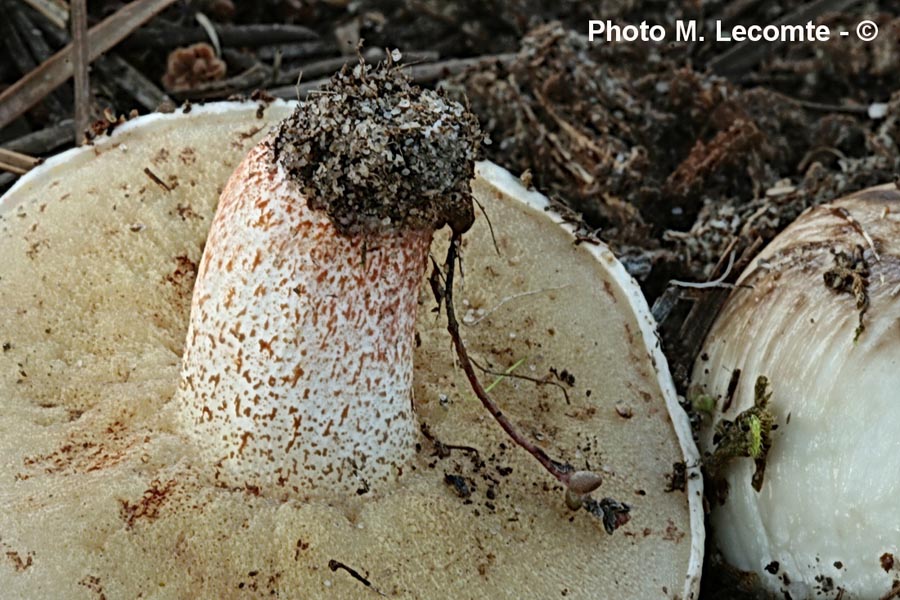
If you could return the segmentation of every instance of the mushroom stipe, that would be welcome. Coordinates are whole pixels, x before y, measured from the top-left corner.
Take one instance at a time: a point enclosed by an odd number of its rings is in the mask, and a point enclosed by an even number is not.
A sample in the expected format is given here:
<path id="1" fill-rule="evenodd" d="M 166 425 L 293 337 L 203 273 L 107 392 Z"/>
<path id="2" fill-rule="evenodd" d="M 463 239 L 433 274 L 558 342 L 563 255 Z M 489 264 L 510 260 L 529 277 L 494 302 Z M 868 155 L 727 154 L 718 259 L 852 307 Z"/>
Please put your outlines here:
<path id="1" fill-rule="evenodd" d="M 253 580 L 261 591 L 316 598 L 355 598 L 365 591 L 358 580 L 329 572 L 330 559 L 353 566 L 385 594 L 400 598 L 557 596 L 564 587 L 575 598 L 692 597 L 696 595 L 703 546 L 701 492 L 688 424 L 678 404 L 639 289 L 605 246 L 574 245 L 572 229 L 550 212 L 547 200 L 489 162 L 477 164 L 472 192 L 492 218 L 501 255 L 496 254 L 484 219 L 477 219 L 463 241 L 467 275 L 455 292 L 460 310 L 490 313 L 484 320 L 459 319 L 468 350 L 484 365 L 500 370 L 527 355 L 523 370 L 538 376 L 560 365 L 576 376 L 567 403 L 551 388 L 505 377 L 491 392 L 496 403 L 549 453 L 604 475 L 603 491 L 632 506 L 631 519 L 612 537 L 593 516 L 569 511 L 559 500 L 563 491 L 470 400 L 466 378 L 455 366 L 442 320 L 421 309 L 417 319 L 412 401 L 417 419 L 448 445 L 478 449 L 479 462 L 468 451 L 433 457 L 423 436 L 402 475 L 368 491 L 363 480 L 348 495 L 282 500 L 257 487 L 227 485 L 182 432 L 182 412 L 174 397 L 195 276 L 220 191 L 237 164 L 291 108 L 282 104 L 269 105 L 259 121 L 254 103 L 194 107 L 190 114 L 156 115 L 121 125 L 111 137 L 51 160 L 23 178 L 0 202 L 0 252 L 7 258 L 0 273 L 0 320 L 9 349 L 0 354 L 0 450 L 6 458 L 0 470 L 0 545 L 30 567 L 0 566 L 0 584 L 12 597 L 83 597 L 100 590 L 108 596 L 227 597 Z M 666 476 L 676 460 L 688 464 L 687 493 L 666 493 Z M 460 498 L 443 481 L 448 472 L 472 481 L 469 498 Z M 633 418 L 621 419 L 613 408 L 619 403 L 633 409 Z M 170 191 L 149 181 L 143 168 L 151 168 Z M 447 240 L 438 240 L 431 253 L 445 254 Z M 433 307 L 431 295 L 420 291 L 420 302 Z"/>
<path id="2" fill-rule="evenodd" d="M 197 447 L 217 469 L 217 478 L 228 485 L 258 488 L 267 495 L 305 497 L 351 492 L 362 478 L 371 487 L 387 485 L 408 466 L 418 430 L 411 405 L 412 346 L 419 288 L 434 230 L 449 222 L 453 231 L 445 264 L 446 284 L 441 295 L 447 310 L 448 328 L 458 358 L 477 397 L 515 443 L 525 449 L 570 492 L 584 497 L 602 484 L 601 476 L 554 460 L 519 431 L 493 401 L 478 380 L 461 337 L 452 301 L 454 274 L 463 234 L 474 220 L 470 186 L 480 134 L 476 120 L 462 105 L 412 85 L 391 61 L 373 68 L 362 61 L 352 69 L 344 67 L 315 98 L 299 104 L 273 135 L 256 145 L 231 177 L 218 206 L 195 283 L 178 399 Z"/>

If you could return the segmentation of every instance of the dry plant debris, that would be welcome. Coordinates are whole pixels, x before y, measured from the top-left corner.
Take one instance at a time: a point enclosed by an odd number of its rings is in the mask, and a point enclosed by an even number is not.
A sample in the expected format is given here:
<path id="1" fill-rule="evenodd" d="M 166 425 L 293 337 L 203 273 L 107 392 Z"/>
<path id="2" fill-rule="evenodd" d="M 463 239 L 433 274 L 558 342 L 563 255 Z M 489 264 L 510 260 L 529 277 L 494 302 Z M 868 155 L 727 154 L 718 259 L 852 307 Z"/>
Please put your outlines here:
<path id="1" fill-rule="evenodd" d="M 534 183 L 582 214 L 590 229 L 615 248 L 652 299 L 662 292 L 669 278 L 705 281 L 734 239 L 742 239 L 738 252 L 757 236 L 767 241 L 804 209 L 850 191 L 892 179 L 900 164 L 898 156 L 900 93 L 889 99 L 885 119 L 873 122 L 864 112 L 849 112 L 838 106 L 812 104 L 771 87 L 740 88 L 733 82 L 685 66 L 686 48 L 675 45 L 589 44 L 584 36 L 557 23 L 535 29 L 524 38 L 517 58 L 508 65 L 473 70 L 453 80 L 452 88 L 467 95 L 495 144 L 487 152 L 515 172 L 531 172 Z M 880 65 L 890 61 L 897 48 L 855 44 L 856 66 L 847 76 L 857 81 L 874 76 L 898 86 L 896 74 L 887 75 Z M 834 73 L 841 46 L 826 44 L 821 56 L 803 61 L 803 81 L 814 80 L 812 73 Z M 820 97 L 831 83 L 807 86 L 810 97 Z M 785 53 L 810 52 L 812 46 L 798 43 Z M 883 23 L 889 32 L 897 25 L 891 21 Z M 774 58 L 763 67 L 773 69 Z"/>
<path id="2" fill-rule="evenodd" d="M 833 252 L 834 262 L 833 266 L 823 274 L 824 283 L 830 289 L 838 293 L 849 294 L 854 297 L 857 309 L 859 313 L 858 324 L 854 336 L 854 341 L 858 339 L 865 329 L 864 316 L 869 307 L 868 285 L 869 271 L 869 266 L 866 260 L 861 246 L 857 246 L 851 254 L 839 249 Z"/>
<path id="3" fill-rule="evenodd" d="M 180 92 L 187 91 L 206 83 L 221 80 L 225 76 L 227 69 L 226 63 L 217 56 L 213 47 L 205 42 L 200 42 L 187 47 L 177 48 L 170 53 L 167 60 L 167 70 L 162 79 L 163 85 L 168 92 Z"/>

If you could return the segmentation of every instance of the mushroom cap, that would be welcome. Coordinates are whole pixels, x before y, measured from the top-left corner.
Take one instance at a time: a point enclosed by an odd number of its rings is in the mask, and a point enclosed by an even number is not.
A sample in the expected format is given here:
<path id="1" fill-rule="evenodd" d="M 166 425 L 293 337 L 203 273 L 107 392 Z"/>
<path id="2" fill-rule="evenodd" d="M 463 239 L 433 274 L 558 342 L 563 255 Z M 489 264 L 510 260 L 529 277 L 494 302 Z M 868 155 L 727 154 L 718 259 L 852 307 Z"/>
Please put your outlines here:
<path id="1" fill-rule="evenodd" d="M 330 560 L 352 567 L 382 593 L 398 598 L 480 597 L 696 598 L 703 550 L 702 486 L 688 422 L 677 401 L 648 308 L 637 285 L 604 245 L 575 244 L 572 227 L 549 209 L 549 201 L 495 165 L 479 162 L 472 190 L 493 224 L 499 255 L 482 214 L 464 240 L 464 274 L 455 294 L 464 339 L 478 364 L 539 378 L 565 370 L 559 385 L 541 385 L 511 376 L 482 375 L 500 406 L 553 456 L 604 474 L 598 494 L 631 504 L 631 520 L 610 536 L 595 517 L 566 509 L 562 488 L 511 442 L 481 407 L 453 359 L 443 316 L 429 311 L 435 301 L 425 283 L 416 334 L 415 401 L 418 415 L 443 444 L 473 447 L 438 457 L 428 440 L 394 490 L 379 497 L 371 493 L 305 502 L 282 502 L 216 484 L 180 432 L 173 402 L 195 271 L 220 191 L 236 164 L 270 126 L 289 114 L 291 106 L 224 103 L 133 120 L 91 146 L 67 152 L 26 175 L 0 201 L 0 344 L 0 505 L 0 587 L 13 597 L 156 597 L 229 597 L 244 592 L 315 598 L 358 598 L 373 591 Z M 674 462 L 689 464 L 686 491 L 666 492 Z M 446 240 L 439 234 L 434 253 L 440 257 Z"/>
<path id="2" fill-rule="evenodd" d="M 777 424 L 759 493 L 750 485 L 755 463 L 749 459 L 734 459 L 723 474 L 729 488 L 723 504 L 713 503 L 710 520 L 717 546 L 731 566 L 756 574 L 762 587 L 777 594 L 787 593 L 794 598 L 878 598 L 890 593 L 899 574 L 889 558 L 900 550 L 897 527 L 900 517 L 897 439 L 900 379 L 900 234 L 900 191 L 892 184 L 866 190 L 807 211 L 767 246 L 742 275 L 710 331 L 693 372 L 692 387 L 718 400 L 710 427 L 699 437 L 703 451 L 713 451 L 714 425 L 723 419 L 731 420 L 753 405 L 756 377 L 767 376 L 772 395 L 768 405 Z M 863 316 L 864 330 L 856 337 L 860 313 L 852 292 L 839 293 L 825 285 L 824 274 L 835 266 L 835 250 L 851 254 L 860 246 L 869 270 L 867 290 L 870 305 Z M 736 386 L 731 382 L 734 370 L 741 370 Z M 729 386 L 735 390 L 728 402 Z"/>

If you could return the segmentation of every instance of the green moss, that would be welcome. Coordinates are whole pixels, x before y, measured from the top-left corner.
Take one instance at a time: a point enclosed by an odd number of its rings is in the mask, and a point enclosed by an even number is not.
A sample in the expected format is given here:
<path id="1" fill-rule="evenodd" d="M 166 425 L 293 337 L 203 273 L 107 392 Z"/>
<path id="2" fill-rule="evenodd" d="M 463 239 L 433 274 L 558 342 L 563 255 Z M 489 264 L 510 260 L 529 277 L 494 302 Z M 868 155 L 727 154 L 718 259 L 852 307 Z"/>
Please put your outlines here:
<path id="1" fill-rule="evenodd" d="M 715 479 L 720 478 L 724 467 L 736 459 L 745 458 L 753 459 L 756 467 L 751 482 L 756 492 L 761 490 L 768 452 L 771 447 L 774 416 L 768 408 L 772 393 L 768 389 L 768 379 L 761 375 L 756 381 L 754 393 L 754 406 L 740 413 L 733 421 L 723 419 L 717 424 L 713 442 L 717 445 L 715 451 L 704 461 L 708 474 Z"/>
<path id="2" fill-rule="evenodd" d="M 712 396 L 701 393 L 691 394 L 689 399 L 691 407 L 694 412 L 708 414 L 706 415 L 711 415 L 715 409 L 716 405 L 716 399 Z"/>

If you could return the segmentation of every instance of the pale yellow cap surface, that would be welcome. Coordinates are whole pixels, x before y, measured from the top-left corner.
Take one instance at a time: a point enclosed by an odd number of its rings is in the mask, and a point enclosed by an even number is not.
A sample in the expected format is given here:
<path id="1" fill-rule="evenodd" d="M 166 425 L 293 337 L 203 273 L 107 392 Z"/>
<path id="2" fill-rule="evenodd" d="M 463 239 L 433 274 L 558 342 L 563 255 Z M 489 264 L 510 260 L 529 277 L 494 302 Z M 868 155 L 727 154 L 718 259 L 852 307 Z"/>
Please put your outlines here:
<path id="1" fill-rule="evenodd" d="M 367 494 L 325 502 L 280 502 L 216 486 L 183 437 L 171 399 L 176 387 L 194 273 L 221 187 L 242 156 L 290 107 L 273 104 L 259 120 L 255 105 L 222 104 L 183 115 L 154 116 L 130 124 L 92 148 L 64 154 L 22 180 L 0 203 L 0 410 L 0 590 L 9 598 L 363 598 L 380 592 L 393 598 L 684 598 L 697 592 L 703 542 L 699 479 L 689 479 L 687 491 L 665 492 L 674 462 L 697 459 L 685 416 L 681 413 L 640 292 L 608 249 L 579 244 L 541 208 L 546 201 L 493 164 L 481 163 L 474 190 L 495 227 L 499 257 L 481 214 L 463 251 L 465 276 L 455 293 L 464 339 L 477 362 L 501 371 L 522 361 L 514 373 L 543 378 L 553 368 L 575 376 L 566 398 L 559 387 L 506 377 L 491 392 L 507 413 L 552 456 L 601 473 L 605 480 L 598 493 L 632 505 L 631 521 L 610 536 L 593 516 L 566 509 L 561 488 L 524 452 L 513 445 L 475 399 L 453 359 L 443 315 L 435 315 L 428 285 L 421 292 L 415 390 L 417 411 L 442 443 L 477 448 L 479 457 L 460 449 L 441 459 L 427 440 L 395 491 L 377 498 Z M 355 569 L 373 585 L 371 590 L 344 570 L 329 570 L 332 559 Z M 443 257 L 441 231 L 434 256 Z"/>

